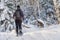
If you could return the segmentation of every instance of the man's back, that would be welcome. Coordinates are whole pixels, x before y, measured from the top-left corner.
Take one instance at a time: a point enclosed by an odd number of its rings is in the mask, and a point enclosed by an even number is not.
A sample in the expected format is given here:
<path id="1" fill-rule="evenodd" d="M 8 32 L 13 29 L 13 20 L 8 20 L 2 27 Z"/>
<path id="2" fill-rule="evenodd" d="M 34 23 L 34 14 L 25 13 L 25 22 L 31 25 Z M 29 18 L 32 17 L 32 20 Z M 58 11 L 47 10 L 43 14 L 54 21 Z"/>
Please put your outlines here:
<path id="1" fill-rule="evenodd" d="M 16 21 L 18 19 L 20 19 L 24 17 L 23 13 L 21 9 L 17 9 L 14 14 L 14 16 L 16 17 Z"/>

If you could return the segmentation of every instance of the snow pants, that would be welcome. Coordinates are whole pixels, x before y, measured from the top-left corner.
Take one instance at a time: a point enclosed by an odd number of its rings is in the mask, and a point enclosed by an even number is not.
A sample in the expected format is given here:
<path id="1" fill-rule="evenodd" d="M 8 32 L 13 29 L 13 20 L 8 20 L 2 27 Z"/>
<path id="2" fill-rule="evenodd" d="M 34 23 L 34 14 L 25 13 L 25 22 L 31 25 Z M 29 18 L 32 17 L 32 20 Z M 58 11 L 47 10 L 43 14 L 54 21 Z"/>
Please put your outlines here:
<path id="1" fill-rule="evenodd" d="M 21 28 L 22 22 L 22 20 L 15 20 L 16 28 L 16 33 L 18 34 L 19 31 L 22 31 L 22 26 Z"/>

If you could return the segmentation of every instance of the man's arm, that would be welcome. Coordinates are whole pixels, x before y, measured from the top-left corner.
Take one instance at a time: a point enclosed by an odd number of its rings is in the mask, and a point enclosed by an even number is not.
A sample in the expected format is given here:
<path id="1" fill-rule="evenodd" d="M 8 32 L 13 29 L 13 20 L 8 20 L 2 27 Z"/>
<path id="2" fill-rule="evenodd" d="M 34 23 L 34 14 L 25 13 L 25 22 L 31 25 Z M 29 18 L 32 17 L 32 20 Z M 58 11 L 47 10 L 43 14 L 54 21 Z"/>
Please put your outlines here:
<path id="1" fill-rule="evenodd" d="M 24 19 L 24 15 L 22 10 L 21 13 L 21 18 Z"/>
<path id="2" fill-rule="evenodd" d="M 13 14 L 13 18 L 16 19 L 16 12 Z"/>

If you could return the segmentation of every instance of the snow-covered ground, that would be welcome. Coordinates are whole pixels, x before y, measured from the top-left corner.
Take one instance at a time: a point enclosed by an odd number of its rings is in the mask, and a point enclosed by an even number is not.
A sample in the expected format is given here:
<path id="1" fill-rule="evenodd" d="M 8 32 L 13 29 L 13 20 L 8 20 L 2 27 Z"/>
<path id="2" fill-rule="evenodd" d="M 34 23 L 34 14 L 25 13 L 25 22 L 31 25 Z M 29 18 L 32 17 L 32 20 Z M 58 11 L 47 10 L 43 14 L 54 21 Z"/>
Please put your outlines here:
<path id="1" fill-rule="evenodd" d="M 16 37 L 16 36 L 15 30 L 10 31 L 12 32 L 0 32 L 0 40 L 60 40 L 60 25 L 53 25 L 51 26 L 47 27 L 49 28 L 43 28 L 39 29 L 35 27 L 36 28 L 32 28 L 26 29 L 28 28 L 23 28 L 23 32 L 24 32 L 23 36 L 20 36 Z M 30 30 L 31 30 L 31 31 L 30 32 Z"/>

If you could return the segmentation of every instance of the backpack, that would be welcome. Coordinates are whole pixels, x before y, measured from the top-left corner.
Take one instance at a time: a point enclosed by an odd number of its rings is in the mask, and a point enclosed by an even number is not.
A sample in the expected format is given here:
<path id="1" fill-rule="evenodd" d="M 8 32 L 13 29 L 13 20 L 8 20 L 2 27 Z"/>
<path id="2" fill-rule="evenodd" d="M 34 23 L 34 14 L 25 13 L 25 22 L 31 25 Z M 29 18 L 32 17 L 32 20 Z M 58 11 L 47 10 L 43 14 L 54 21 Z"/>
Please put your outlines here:
<path id="1" fill-rule="evenodd" d="M 15 18 L 16 16 L 16 19 L 20 20 L 21 18 L 20 11 L 16 11 L 15 15 L 16 14 Z"/>
<path id="2" fill-rule="evenodd" d="M 16 20 L 20 20 L 24 18 L 24 15 L 21 9 L 17 10 L 16 10 L 13 16 L 14 17 L 15 15 Z"/>

